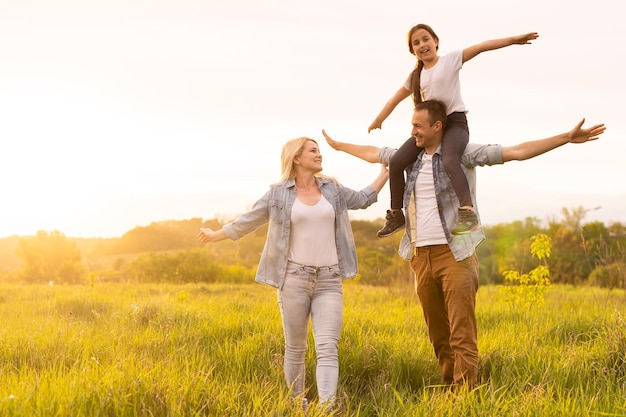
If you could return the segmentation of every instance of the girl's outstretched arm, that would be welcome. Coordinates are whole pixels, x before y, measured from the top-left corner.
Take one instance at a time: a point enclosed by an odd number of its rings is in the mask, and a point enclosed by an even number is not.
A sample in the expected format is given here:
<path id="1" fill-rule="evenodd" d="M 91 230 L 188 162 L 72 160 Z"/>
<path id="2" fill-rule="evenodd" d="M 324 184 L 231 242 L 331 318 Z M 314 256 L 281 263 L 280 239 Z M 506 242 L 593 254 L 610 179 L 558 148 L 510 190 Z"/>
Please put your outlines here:
<path id="1" fill-rule="evenodd" d="M 327 142 L 332 148 L 336 150 L 345 152 L 349 154 L 371 163 L 379 163 L 379 156 L 380 148 L 378 147 L 366 145 L 360 145 L 342 142 L 337 141 L 332 139 L 323 129 L 321 134 L 323 134 Z"/>
<path id="2" fill-rule="evenodd" d="M 375 129 L 380 129 L 382 126 L 382 124 L 400 102 L 406 98 L 411 95 L 411 92 L 403 87 L 401 87 L 388 101 L 380 112 L 368 128 L 368 133 Z"/>
<path id="3" fill-rule="evenodd" d="M 539 36 L 537 32 L 532 32 L 530 33 L 514 36 L 498 39 L 489 40 L 466 48 L 463 51 L 463 55 L 462 59 L 463 63 L 468 61 L 483 52 L 498 49 L 516 44 L 521 45 L 531 44 L 531 41 L 536 40 Z"/>

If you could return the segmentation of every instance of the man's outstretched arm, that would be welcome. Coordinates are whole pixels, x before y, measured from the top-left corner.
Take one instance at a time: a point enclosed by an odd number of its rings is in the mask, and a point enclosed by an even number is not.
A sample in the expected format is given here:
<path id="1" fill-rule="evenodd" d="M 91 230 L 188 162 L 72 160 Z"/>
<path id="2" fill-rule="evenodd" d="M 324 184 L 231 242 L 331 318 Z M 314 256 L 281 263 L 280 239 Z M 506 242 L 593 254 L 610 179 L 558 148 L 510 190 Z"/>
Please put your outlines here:
<path id="1" fill-rule="evenodd" d="M 503 162 L 514 160 L 522 160 L 529 159 L 544 153 L 550 151 L 567 143 L 583 143 L 596 140 L 604 132 L 606 128 L 604 124 L 598 124 L 586 129 L 581 128 L 586 119 L 582 119 L 571 131 L 547 138 L 543 139 L 525 142 L 517 145 L 502 148 L 502 154 Z"/>
<path id="2" fill-rule="evenodd" d="M 378 147 L 366 145 L 360 145 L 343 142 L 336 141 L 331 138 L 323 129 L 321 134 L 323 134 L 327 142 L 332 148 L 336 150 L 345 152 L 351 155 L 355 156 L 368 162 L 375 163 L 379 162 L 379 158 L 380 148 Z"/>

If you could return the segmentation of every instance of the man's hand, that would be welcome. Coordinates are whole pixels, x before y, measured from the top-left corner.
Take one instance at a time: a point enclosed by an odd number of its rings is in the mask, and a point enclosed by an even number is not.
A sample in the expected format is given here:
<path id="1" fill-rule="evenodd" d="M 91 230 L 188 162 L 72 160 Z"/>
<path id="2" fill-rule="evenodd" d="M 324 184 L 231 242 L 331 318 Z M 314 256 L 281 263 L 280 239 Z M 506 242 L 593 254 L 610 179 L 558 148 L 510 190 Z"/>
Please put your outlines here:
<path id="1" fill-rule="evenodd" d="M 339 142 L 338 142 L 333 139 L 326 133 L 324 129 L 322 129 L 322 133 L 325 138 L 327 142 L 332 148 L 336 150 L 340 150 L 339 147 Z"/>
<path id="2" fill-rule="evenodd" d="M 522 35 L 514 36 L 512 40 L 512 44 L 521 44 L 519 45 L 531 44 L 531 41 L 536 40 L 539 36 L 537 32 L 532 32 L 530 33 L 524 34 Z"/>
<path id="3" fill-rule="evenodd" d="M 597 140 L 599 135 L 601 135 L 606 129 L 605 124 L 598 124 L 593 126 L 589 128 L 583 129 L 582 126 L 586 119 L 582 119 L 568 134 L 569 142 L 574 143 L 584 143 L 590 141 Z"/>

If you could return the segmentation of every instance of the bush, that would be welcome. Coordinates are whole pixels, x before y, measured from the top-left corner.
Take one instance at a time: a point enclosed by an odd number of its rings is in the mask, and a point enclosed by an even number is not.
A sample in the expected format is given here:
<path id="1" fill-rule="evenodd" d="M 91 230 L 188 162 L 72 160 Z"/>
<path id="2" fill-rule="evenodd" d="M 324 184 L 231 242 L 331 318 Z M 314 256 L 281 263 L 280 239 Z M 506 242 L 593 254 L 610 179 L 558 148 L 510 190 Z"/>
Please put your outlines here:
<path id="1" fill-rule="evenodd" d="M 622 262 L 616 262 L 607 266 L 603 265 L 598 266 L 589 274 L 589 284 L 607 288 L 615 288 L 626 289 L 626 264 Z"/>
<path id="2" fill-rule="evenodd" d="M 145 283 L 196 283 L 200 282 L 207 283 L 223 282 L 234 283 L 253 282 L 256 269 L 238 265 L 224 265 L 217 262 L 212 254 L 203 249 L 189 249 L 189 250 L 167 253 L 150 253 L 140 256 L 123 266 L 122 275 L 126 281 Z"/>

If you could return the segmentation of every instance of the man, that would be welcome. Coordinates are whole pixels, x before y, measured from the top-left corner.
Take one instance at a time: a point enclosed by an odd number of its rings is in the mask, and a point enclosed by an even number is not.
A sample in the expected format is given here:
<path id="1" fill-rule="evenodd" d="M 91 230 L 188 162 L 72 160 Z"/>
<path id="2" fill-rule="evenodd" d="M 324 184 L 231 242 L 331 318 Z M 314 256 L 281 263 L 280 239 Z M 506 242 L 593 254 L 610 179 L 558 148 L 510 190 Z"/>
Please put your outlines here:
<path id="1" fill-rule="evenodd" d="M 452 235 L 451 230 L 455 223 L 458 201 L 443 166 L 441 155 L 441 143 L 446 123 L 446 113 L 444 105 L 437 101 L 425 101 L 417 105 L 413 114 L 412 131 L 417 146 L 425 148 L 408 172 L 404 198 L 406 217 L 405 233 L 400 244 L 399 252 L 402 257 L 409 260 L 415 276 L 416 290 L 422 306 L 430 338 L 437 358 L 444 382 L 456 388 L 463 386 L 471 389 L 477 383 L 478 355 L 475 298 L 478 287 L 478 268 L 475 248 L 485 238 L 481 228 L 466 235 Z M 469 183 L 474 207 L 477 207 L 475 193 L 475 167 L 532 158 L 568 143 L 582 143 L 595 140 L 606 130 L 604 124 L 599 124 L 586 129 L 582 128 L 584 119 L 569 132 L 543 139 L 526 142 L 513 146 L 468 144 L 463 155 L 461 162 Z M 396 149 L 364 146 L 334 141 L 323 131 L 327 141 L 334 149 L 343 151 L 370 162 L 388 163 Z"/>

